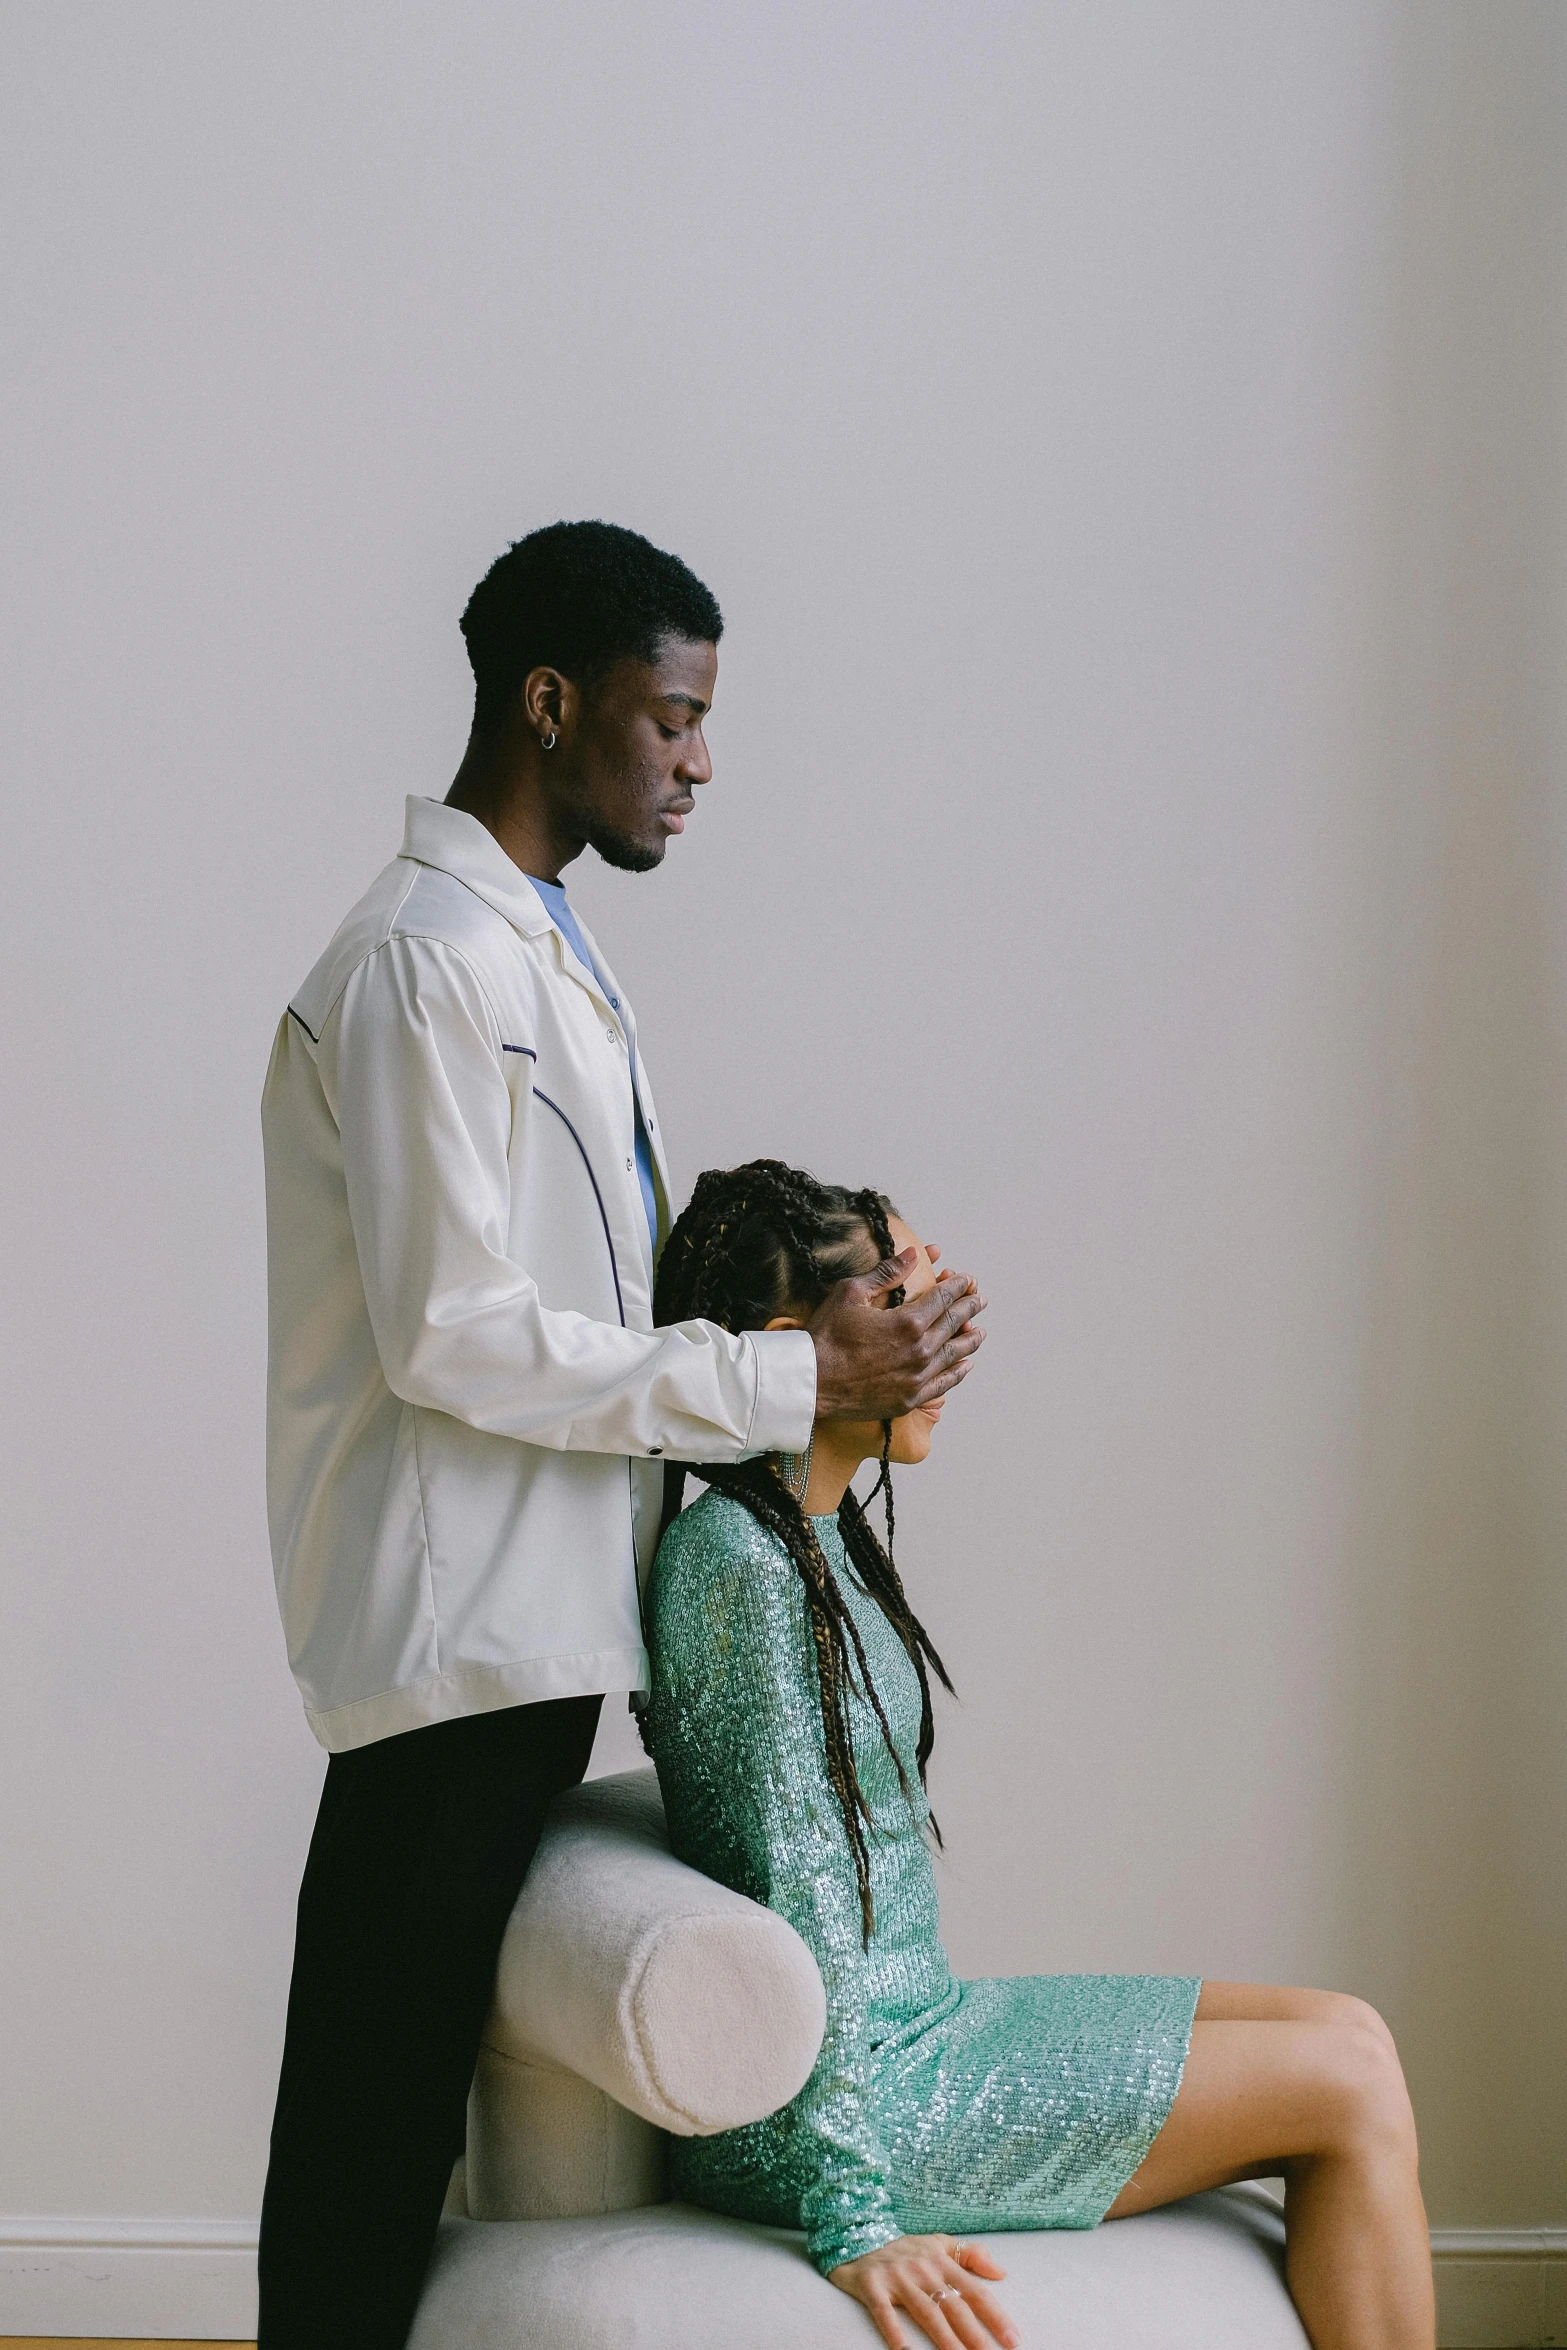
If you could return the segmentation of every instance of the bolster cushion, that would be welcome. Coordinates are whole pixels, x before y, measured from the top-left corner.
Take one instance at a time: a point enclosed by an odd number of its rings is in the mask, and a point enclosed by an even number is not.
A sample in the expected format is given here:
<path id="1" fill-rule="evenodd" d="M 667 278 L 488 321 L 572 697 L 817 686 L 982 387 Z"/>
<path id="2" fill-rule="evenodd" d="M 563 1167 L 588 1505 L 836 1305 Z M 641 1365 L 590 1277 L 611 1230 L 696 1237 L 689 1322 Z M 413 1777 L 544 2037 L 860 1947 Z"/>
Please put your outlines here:
<path id="1" fill-rule="evenodd" d="M 515 2065 L 565 2068 L 655 2126 L 677 2135 L 704 2135 L 760 2119 L 790 2101 L 809 2077 L 825 2028 L 825 1992 L 812 1954 L 782 1918 L 681 1864 L 670 1855 L 655 1773 L 650 1768 L 587 1783 L 563 1797 L 552 1815 L 504 1938 L 486 2046 Z"/>

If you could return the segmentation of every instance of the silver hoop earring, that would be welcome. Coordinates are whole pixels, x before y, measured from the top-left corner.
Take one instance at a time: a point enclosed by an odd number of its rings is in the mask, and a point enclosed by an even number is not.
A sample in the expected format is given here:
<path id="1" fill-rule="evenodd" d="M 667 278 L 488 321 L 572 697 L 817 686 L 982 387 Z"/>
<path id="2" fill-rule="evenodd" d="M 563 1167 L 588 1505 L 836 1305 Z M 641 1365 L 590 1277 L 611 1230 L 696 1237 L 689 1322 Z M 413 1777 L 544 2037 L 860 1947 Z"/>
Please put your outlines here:
<path id="1" fill-rule="evenodd" d="M 802 1505 L 809 1485 L 814 1438 L 814 1431 L 803 1454 L 780 1453 L 776 1456 L 779 1478 L 796 1503 Z"/>
<path id="2" fill-rule="evenodd" d="M 541 737 L 541 748 L 546 752 L 552 751 L 556 745 L 557 737 L 553 730 L 547 730 Z"/>

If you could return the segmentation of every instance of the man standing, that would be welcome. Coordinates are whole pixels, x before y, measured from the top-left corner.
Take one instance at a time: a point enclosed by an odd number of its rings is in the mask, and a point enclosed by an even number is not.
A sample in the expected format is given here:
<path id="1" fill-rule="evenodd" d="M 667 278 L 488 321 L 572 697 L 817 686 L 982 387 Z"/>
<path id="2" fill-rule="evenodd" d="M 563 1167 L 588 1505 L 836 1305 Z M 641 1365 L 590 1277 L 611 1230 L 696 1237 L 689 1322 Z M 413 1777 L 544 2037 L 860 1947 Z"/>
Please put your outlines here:
<path id="1" fill-rule="evenodd" d="M 586 522 L 548 527 L 512 546 L 477 588 L 462 621 L 477 686 L 473 734 L 445 804 L 410 798 L 403 848 L 348 917 L 281 1019 L 263 1099 L 270 1251 L 269 1511 L 284 1630 L 312 1728 L 331 1756 L 304 1879 L 261 2238 L 260 2350 L 400 2350 L 411 2323 L 455 2154 L 502 1935 L 552 1799 L 585 1772 L 603 1693 L 646 1686 L 637 1589 L 658 1535 L 663 1463 L 805 1449 L 814 1416 L 894 1416 L 954 1385 L 979 1341 L 974 1286 L 954 1276 L 895 1312 L 865 1309 L 906 1263 L 839 1286 L 804 1330 L 732 1336 L 705 1322 L 652 1328 L 653 1258 L 671 1215 L 662 1143 L 630 1005 L 560 888 L 561 870 L 588 845 L 622 869 L 652 870 L 712 773 L 701 727 L 713 695 L 722 622 L 714 598 L 683 564 L 627 530 Z"/>

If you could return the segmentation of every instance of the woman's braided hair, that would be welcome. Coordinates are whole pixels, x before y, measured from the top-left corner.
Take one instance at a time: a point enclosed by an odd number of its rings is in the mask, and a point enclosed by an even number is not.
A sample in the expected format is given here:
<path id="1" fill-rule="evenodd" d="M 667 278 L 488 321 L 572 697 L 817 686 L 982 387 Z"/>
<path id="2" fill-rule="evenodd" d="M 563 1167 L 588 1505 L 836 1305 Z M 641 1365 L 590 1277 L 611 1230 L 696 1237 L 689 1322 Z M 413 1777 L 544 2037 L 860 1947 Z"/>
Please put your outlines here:
<path id="1" fill-rule="evenodd" d="M 700 1317 L 733 1332 L 759 1329 L 780 1312 L 816 1306 L 835 1283 L 895 1254 L 888 1223 L 891 1203 L 878 1192 L 827 1185 L 779 1161 L 766 1159 L 702 1174 L 666 1241 L 657 1276 L 653 1316 L 660 1327 Z M 876 1715 L 906 1795 L 907 1779 L 854 1622 L 810 1521 L 769 1457 L 693 1467 L 711 1489 L 741 1503 L 782 1545 L 801 1576 L 817 1665 L 828 1774 L 842 1812 L 855 1871 L 867 1944 L 874 1924 L 867 1837 L 873 1821 L 856 1770 L 848 1700 L 856 1680 Z M 922 1785 L 934 1735 L 928 1666 L 952 1689 L 945 1667 L 908 1603 L 892 1554 L 891 1422 L 884 1423 L 880 1477 L 867 1500 L 884 1497 L 887 1544 L 880 1542 L 852 1488 L 844 1494 L 837 1518 L 845 1549 L 859 1579 L 897 1631 L 917 1673 L 922 1704 L 917 1760 Z M 664 1531 L 680 1511 L 686 1468 L 670 1463 L 665 1470 Z"/>

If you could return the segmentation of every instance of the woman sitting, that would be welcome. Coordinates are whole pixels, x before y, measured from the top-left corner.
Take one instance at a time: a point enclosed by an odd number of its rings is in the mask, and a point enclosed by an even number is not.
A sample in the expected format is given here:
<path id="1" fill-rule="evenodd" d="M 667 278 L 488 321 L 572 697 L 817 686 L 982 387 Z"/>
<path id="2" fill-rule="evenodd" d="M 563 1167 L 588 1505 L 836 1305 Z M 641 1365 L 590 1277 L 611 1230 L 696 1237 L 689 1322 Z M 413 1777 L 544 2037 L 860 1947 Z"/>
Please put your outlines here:
<path id="1" fill-rule="evenodd" d="M 926 1458 L 941 1404 L 886 1425 L 818 1420 L 808 1453 L 698 1468 L 708 1494 L 678 1513 L 683 1472 L 671 1471 L 665 1532 L 647 1597 L 653 1683 L 644 1718 L 677 1857 L 783 1915 L 815 1954 L 827 1992 L 827 2029 L 811 2080 L 785 2109 L 750 2127 L 674 2142 L 675 2191 L 691 2202 L 754 2221 L 804 2229 L 810 2257 L 903 2350 L 907 2317 L 944 2350 L 1019 2339 L 986 2283 L 1005 2274 L 964 2232 L 1089 2227 L 1228 2182 L 1282 2173 L 1286 2184 L 1287 2282 L 1315 2350 L 1431 2350 L 1435 2322 L 1410 2104 L 1390 2034 L 1373 2010 L 1352 1997 L 1169 1976 L 1074 1976 L 957 1982 L 940 1943 L 923 1782 L 933 1735 L 928 1675 L 948 1678 L 893 1566 L 890 1466 Z M 896 1258 L 906 1286 L 881 1293 L 893 1305 L 937 1281 L 933 1258 L 880 1194 L 830 1187 L 772 1160 L 702 1176 L 662 1255 L 655 1301 L 660 1325 L 703 1316 L 733 1331 L 800 1326 L 833 1283 Z M 881 1460 L 885 1548 L 849 1484 L 869 1458 Z"/>

